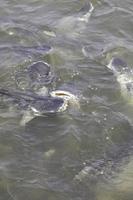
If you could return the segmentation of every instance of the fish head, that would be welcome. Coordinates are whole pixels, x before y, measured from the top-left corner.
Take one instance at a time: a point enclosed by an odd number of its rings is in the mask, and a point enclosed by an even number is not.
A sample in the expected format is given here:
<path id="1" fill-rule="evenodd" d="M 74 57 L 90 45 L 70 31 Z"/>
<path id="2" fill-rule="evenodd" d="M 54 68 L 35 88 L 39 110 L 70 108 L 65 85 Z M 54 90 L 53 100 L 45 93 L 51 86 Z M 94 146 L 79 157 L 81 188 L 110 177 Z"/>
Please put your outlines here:
<path id="1" fill-rule="evenodd" d="M 120 58 L 119 58 L 115 57 L 117 58 L 112 58 L 108 65 L 106 66 L 114 72 L 114 73 L 119 74 L 120 74 L 126 70 L 127 70 L 127 63 L 123 60 Z"/>
<path id="2" fill-rule="evenodd" d="M 64 109 L 65 109 L 69 106 L 71 106 L 75 108 L 80 108 L 79 100 L 78 100 L 77 96 L 76 96 L 71 93 L 67 91 L 60 90 L 57 90 L 53 91 L 50 93 L 52 97 L 56 97 L 60 98 L 64 100 Z"/>
<path id="3" fill-rule="evenodd" d="M 27 71 L 28 71 L 29 78 L 30 78 L 32 82 L 38 82 L 43 83 L 41 82 L 46 83 L 50 80 L 49 79 L 51 74 L 50 69 L 50 68 L 49 64 L 42 61 L 37 61 L 39 62 L 36 62 L 29 66 Z"/>

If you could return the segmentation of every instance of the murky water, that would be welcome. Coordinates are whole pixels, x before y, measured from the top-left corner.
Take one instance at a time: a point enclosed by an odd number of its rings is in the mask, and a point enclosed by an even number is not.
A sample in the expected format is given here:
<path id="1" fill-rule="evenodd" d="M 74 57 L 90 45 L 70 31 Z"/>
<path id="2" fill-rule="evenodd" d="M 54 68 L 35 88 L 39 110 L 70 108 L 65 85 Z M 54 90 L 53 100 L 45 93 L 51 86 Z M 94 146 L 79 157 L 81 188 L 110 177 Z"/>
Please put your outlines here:
<path id="1" fill-rule="evenodd" d="M 21 114 L 17 109 L 6 100 L 0 103 L 0 200 L 45 200 L 121 200 L 132 200 L 133 174 L 132 170 L 133 164 L 132 150 L 133 146 L 133 103 L 123 96 L 120 86 L 111 70 L 106 67 L 112 57 L 117 56 L 123 58 L 130 68 L 132 68 L 133 59 L 132 34 L 132 26 L 133 4 L 132 0 L 92 0 L 91 2 L 94 8 L 91 12 L 88 12 L 89 1 L 75 0 L 23 0 L 19 1 L 15 0 L 1 0 L 0 13 L 0 81 L 1 87 L 17 88 L 26 87 L 26 82 L 16 83 L 15 75 L 33 62 L 42 61 L 49 63 L 51 67 L 51 71 L 56 80 L 50 87 L 53 89 L 61 89 L 69 91 L 78 96 L 80 103 L 80 109 L 70 109 L 63 113 L 52 116 L 38 117 L 27 123 L 25 127 L 20 126 Z M 46 51 L 46 46 L 53 48 Z"/>

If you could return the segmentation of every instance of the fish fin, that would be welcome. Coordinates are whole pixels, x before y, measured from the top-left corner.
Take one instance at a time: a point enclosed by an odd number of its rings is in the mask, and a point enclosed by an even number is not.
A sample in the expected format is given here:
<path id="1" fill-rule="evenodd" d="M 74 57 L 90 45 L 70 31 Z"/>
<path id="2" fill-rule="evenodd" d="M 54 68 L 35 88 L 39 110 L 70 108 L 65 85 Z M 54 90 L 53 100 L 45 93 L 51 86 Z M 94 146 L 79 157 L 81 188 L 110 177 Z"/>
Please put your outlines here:
<path id="1" fill-rule="evenodd" d="M 24 126 L 35 117 L 32 112 L 29 111 L 25 111 L 23 114 L 22 118 L 20 122 L 20 125 L 23 126 Z"/>

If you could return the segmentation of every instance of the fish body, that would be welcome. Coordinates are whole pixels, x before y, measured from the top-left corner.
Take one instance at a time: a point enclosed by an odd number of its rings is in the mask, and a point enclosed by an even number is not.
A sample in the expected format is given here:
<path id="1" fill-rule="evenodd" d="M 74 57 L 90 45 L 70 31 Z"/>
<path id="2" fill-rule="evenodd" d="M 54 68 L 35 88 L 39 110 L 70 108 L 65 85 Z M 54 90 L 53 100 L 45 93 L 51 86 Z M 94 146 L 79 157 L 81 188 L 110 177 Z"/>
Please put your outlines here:
<path id="1" fill-rule="evenodd" d="M 67 91 L 59 90 L 53 91 L 46 95 L 44 91 L 44 95 L 43 93 L 43 87 L 38 93 L 26 92 L 14 90 L 0 88 L 0 94 L 1 96 L 5 96 L 12 99 L 13 100 L 12 103 L 17 104 L 17 106 L 22 112 L 23 110 L 23 116 L 21 121 L 20 124 L 24 126 L 24 125 L 30 121 L 36 116 L 44 116 L 47 114 L 64 112 L 68 107 L 68 106 L 72 106 L 76 108 L 77 109 L 79 109 L 79 105 L 78 98 L 74 95 Z"/>
<path id="2" fill-rule="evenodd" d="M 57 28 L 58 26 L 57 31 L 59 33 L 61 33 L 67 37 L 71 38 L 75 38 L 80 36 L 81 38 L 81 33 L 83 32 L 86 27 L 86 25 L 89 21 L 89 19 L 94 9 L 93 5 L 89 2 L 85 4 L 81 9 L 77 11 L 72 15 L 69 14 L 58 21 Z"/>
<path id="3" fill-rule="evenodd" d="M 49 96 L 41 96 L 37 94 L 33 93 L 28 93 L 20 91 L 16 91 L 7 89 L 2 89 L 1 87 L 0 92 L 0 94 L 8 97 L 13 99 L 14 101 L 14 103 L 18 104 L 20 107 L 20 109 L 26 109 L 34 111 L 35 115 L 42 115 L 49 112 L 49 113 L 58 112 L 60 107 L 61 107 L 64 102 L 62 98 L 55 97 Z"/>
<path id="4" fill-rule="evenodd" d="M 48 54 L 52 49 L 52 47 L 47 45 L 43 45 L 39 46 L 41 45 L 32 46 L 28 46 L 14 45 L 4 46 L 6 45 L 2 46 L 0 46 L 0 51 L 4 51 L 9 52 L 9 51 L 14 52 L 21 55 L 29 56 L 44 55 Z"/>

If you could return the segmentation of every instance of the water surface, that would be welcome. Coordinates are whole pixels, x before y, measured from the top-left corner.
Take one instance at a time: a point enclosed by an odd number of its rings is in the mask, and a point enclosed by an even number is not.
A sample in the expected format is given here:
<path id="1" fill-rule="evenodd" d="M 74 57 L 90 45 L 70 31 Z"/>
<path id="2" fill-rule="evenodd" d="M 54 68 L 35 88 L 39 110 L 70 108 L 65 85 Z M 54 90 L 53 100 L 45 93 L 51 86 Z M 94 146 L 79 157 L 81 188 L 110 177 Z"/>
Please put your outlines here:
<path id="1" fill-rule="evenodd" d="M 118 84 L 114 75 L 106 66 L 113 56 L 122 57 L 132 69 L 133 58 L 132 35 L 132 22 L 133 4 L 132 0 L 92 0 L 91 2 L 94 8 L 88 21 L 77 20 L 84 15 L 82 8 L 86 5 L 87 1 L 75 0 L 23 0 L 19 1 L 15 0 L 1 0 L 0 13 L 0 82 L 2 87 L 7 87 L 16 88 L 27 87 L 25 82 L 21 84 L 16 83 L 15 78 L 16 73 L 21 71 L 34 62 L 41 61 L 50 63 L 52 73 L 56 78 L 54 83 L 50 87 L 53 89 L 62 89 L 67 90 L 78 96 L 81 105 L 80 110 L 76 109 L 71 109 L 61 114 L 36 118 L 31 121 L 24 127 L 20 126 L 21 113 L 6 101 L 1 101 L 0 106 L 0 200 L 23 200 L 24 198 L 28 200 L 91 200 L 128 200 L 132 199 L 133 176 L 132 170 L 133 164 L 132 160 L 133 132 L 133 106 L 127 99 L 122 96 L 119 84 Z M 46 51 L 46 46 L 53 48 Z"/>

